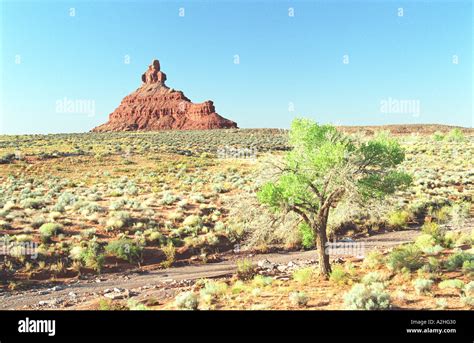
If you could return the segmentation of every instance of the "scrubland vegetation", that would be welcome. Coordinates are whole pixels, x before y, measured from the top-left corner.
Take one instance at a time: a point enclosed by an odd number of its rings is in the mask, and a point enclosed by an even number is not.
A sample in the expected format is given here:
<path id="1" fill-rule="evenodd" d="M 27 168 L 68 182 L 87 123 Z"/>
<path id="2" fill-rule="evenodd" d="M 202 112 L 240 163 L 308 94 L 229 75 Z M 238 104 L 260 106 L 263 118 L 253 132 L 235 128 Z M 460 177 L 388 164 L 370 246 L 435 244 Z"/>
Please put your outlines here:
<path id="1" fill-rule="evenodd" d="M 281 170 L 286 167 L 301 167 L 297 150 L 292 150 L 287 130 L 228 130 L 175 132 L 0 136 L 0 235 L 8 252 L 0 263 L 0 281 L 4 291 L 27 289 L 30 285 L 51 280 L 59 281 L 86 275 L 106 274 L 141 268 L 171 268 L 183 265 L 213 263 L 234 255 L 238 261 L 235 275 L 217 280 L 202 280 L 178 290 L 171 298 L 152 306 L 131 301 L 117 305 L 102 302 L 100 308 L 141 309 L 149 308 L 192 309 L 369 309 L 424 308 L 458 309 L 474 307 L 473 281 L 474 265 L 472 223 L 472 201 L 474 186 L 474 135 L 455 129 L 447 133 L 396 135 L 383 132 L 370 137 L 359 133 L 340 136 L 357 145 L 326 145 L 327 150 L 314 151 L 312 163 L 318 163 L 320 169 L 297 174 L 296 179 L 282 175 Z M 390 231 L 401 231 L 414 228 L 420 232 L 415 241 L 392 248 L 367 252 L 364 258 L 346 257 L 322 270 L 320 263 L 303 267 L 283 277 L 270 275 L 250 261 L 237 257 L 243 252 L 261 253 L 276 250 L 302 250 L 316 248 L 323 232 L 328 240 L 347 238 L 357 239 Z M 381 148 L 384 158 L 361 165 L 363 159 L 353 160 L 337 173 L 327 191 L 336 191 L 341 184 L 346 187 L 345 194 L 327 206 L 324 229 L 316 219 L 319 208 L 302 212 L 315 220 L 300 220 L 305 217 L 290 208 L 302 200 L 312 202 L 304 185 L 307 181 L 323 180 L 316 185 L 319 192 L 330 169 L 359 152 L 369 161 Z M 257 154 L 248 158 L 222 158 L 217 151 L 226 146 L 256 150 Z M 37 257 L 20 252 L 23 243 L 37 243 Z M 361 183 L 347 182 L 356 180 L 347 168 L 361 166 Z M 354 192 L 354 187 L 363 185 L 362 192 Z M 392 187 L 397 182 L 406 187 Z"/>

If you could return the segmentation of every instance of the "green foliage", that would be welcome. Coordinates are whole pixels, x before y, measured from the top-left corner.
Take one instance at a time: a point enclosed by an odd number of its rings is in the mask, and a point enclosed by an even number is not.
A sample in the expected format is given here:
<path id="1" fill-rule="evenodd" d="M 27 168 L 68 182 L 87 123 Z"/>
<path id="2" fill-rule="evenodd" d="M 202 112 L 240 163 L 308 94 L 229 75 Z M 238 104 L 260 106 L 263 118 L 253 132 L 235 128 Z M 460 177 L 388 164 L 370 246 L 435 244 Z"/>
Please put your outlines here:
<path id="1" fill-rule="evenodd" d="M 253 284 L 257 287 L 263 287 L 271 285 L 273 281 L 273 278 L 268 276 L 260 275 L 256 275 L 253 280 Z"/>
<path id="2" fill-rule="evenodd" d="M 446 136 L 446 138 L 448 141 L 459 142 L 464 142 L 466 139 L 464 134 L 461 129 L 457 128 L 453 128 Z"/>
<path id="3" fill-rule="evenodd" d="M 385 175 L 381 174 L 370 174 L 361 179 L 358 183 L 359 188 L 362 195 L 366 198 L 381 198 L 388 194 L 393 194 L 396 190 L 404 188 L 411 184 L 412 180 L 411 176 L 405 173 L 396 171 L 386 171 Z"/>
<path id="4" fill-rule="evenodd" d="M 389 225 L 393 227 L 399 228 L 403 228 L 407 226 L 408 223 L 411 219 L 411 215 L 408 211 L 404 210 L 400 211 L 395 211 L 390 214 L 388 220 Z"/>
<path id="5" fill-rule="evenodd" d="M 474 254 L 467 252 L 460 251 L 462 252 L 457 252 L 449 256 L 445 263 L 445 266 L 448 271 L 453 271 L 462 268 L 465 262 L 467 262 L 471 263 L 474 259 Z"/>
<path id="6" fill-rule="evenodd" d="M 462 267 L 462 271 L 468 274 L 474 273 L 474 260 L 469 260 L 471 261 L 466 260 L 465 262 L 464 260 Z"/>
<path id="7" fill-rule="evenodd" d="M 99 272 L 100 272 L 103 266 L 104 262 L 104 255 L 100 253 L 100 245 L 94 237 L 87 243 L 87 247 L 80 252 L 79 259 L 86 267 L 91 268 Z"/>
<path id="8" fill-rule="evenodd" d="M 379 283 L 373 283 L 369 285 L 361 284 L 355 284 L 349 292 L 344 295 L 344 303 L 347 309 L 352 310 L 379 310 L 388 309 L 390 306 L 390 298 L 389 294 L 385 290 L 383 284 Z"/>
<path id="9" fill-rule="evenodd" d="M 277 179 L 264 184 L 257 193 L 258 200 L 274 211 L 289 211 L 298 214 L 310 227 L 317 228 L 321 232 L 326 232 L 330 208 L 335 208 L 342 199 L 351 195 L 357 195 L 363 198 L 380 198 L 408 185 L 412 181 L 410 176 L 397 170 L 397 166 L 404 160 L 405 153 L 397 141 L 381 134 L 369 141 L 354 141 L 337 131 L 332 125 L 320 125 L 308 119 L 296 119 L 292 122 L 289 134 L 289 144 L 293 149 L 285 155 L 285 165 Z M 326 274 L 330 268 L 327 262 L 320 265 L 320 271 Z"/>
<path id="10" fill-rule="evenodd" d="M 132 240 L 123 238 L 114 241 L 110 241 L 105 248 L 106 252 L 131 263 L 135 261 L 141 261 L 142 257 L 143 246 Z"/>
<path id="11" fill-rule="evenodd" d="M 168 268 L 172 266 L 175 261 L 176 249 L 171 241 L 168 245 L 163 247 L 162 250 L 165 255 L 165 261 L 162 262 L 163 267 Z"/>
<path id="12" fill-rule="evenodd" d="M 62 226 L 60 224 L 56 223 L 46 223 L 42 225 L 39 229 L 41 240 L 45 243 L 50 242 L 51 238 L 56 235 L 62 230 Z"/>
<path id="13" fill-rule="evenodd" d="M 223 282 L 218 282 L 210 280 L 206 280 L 204 287 L 201 289 L 200 294 L 202 300 L 207 303 L 210 304 L 216 301 L 220 296 L 224 295 L 227 289 L 227 285 Z"/>
<path id="14" fill-rule="evenodd" d="M 436 243 L 436 241 L 432 235 L 424 233 L 418 236 L 415 241 L 415 246 L 422 250 L 429 248 L 435 245 Z"/>
<path id="15" fill-rule="evenodd" d="M 303 267 L 305 268 L 301 268 L 294 271 L 292 276 L 294 280 L 300 283 L 305 284 L 312 280 L 315 275 L 316 274 L 314 268 L 310 267 Z"/>
<path id="16" fill-rule="evenodd" d="M 441 289 L 455 289 L 462 290 L 465 286 L 464 282 L 462 280 L 456 279 L 451 279 L 449 280 L 445 280 L 439 283 L 438 287 Z"/>
<path id="17" fill-rule="evenodd" d="M 444 206 L 439 209 L 433 212 L 433 215 L 437 222 L 440 223 L 444 223 L 448 221 L 450 217 L 452 210 L 451 206 Z"/>
<path id="18" fill-rule="evenodd" d="M 196 227 L 200 226 L 202 225 L 202 221 L 200 217 L 196 215 L 191 215 L 187 217 L 186 217 L 183 222 L 183 226 Z"/>
<path id="19" fill-rule="evenodd" d="M 437 141 L 440 142 L 438 141 L 442 141 L 446 138 L 445 137 L 442 132 L 438 131 L 434 132 L 432 136 L 433 140 Z"/>
<path id="20" fill-rule="evenodd" d="M 367 142 L 353 142 L 329 125 L 319 125 L 308 119 L 295 119 L 291 126 L 289 143 L 294 148 L 286 156 L 287 171 L 281 174 L 277 181 L 265 184 L 258 193 L 259 200 L 276 210 L 288 205 L 307 203 L 317 206 L 321 205 L 318 196 L 310 191 L 311 187 L 317 188 L 320 194 L 324 193 L 323 185 L 327 174 L 343 170 L 352 170 L 343 178 L 347 181 L 355 182 L 365 196 L 381 196 L 392 193 L 399 188 L 408 184 L 412 178 L 405 174 L 392 169 L 404 160 L 404 152 L 396 141 L 387 137 L 381 136 Z M 340 184 L 342 175 L 332 180 L 329 189 L 333 189 Z"/>
<path id="21" fill-rule="evenodd" d="M 349 279 L 349 274 L 342 265 L 334 265 L 330 274 L 330 281 L 337 284 L 345 284 Z"/>
<path id="22" fill-rule="evenodd" d="M 315 245 L 315 238 L 313 229 L 305 222 L 301 222 L 299 226 L 300 233 L 302 238 L 302 246 L 306 249 L 310 249 L 314 247 Z"/>
<path id="23" fill-rule="evenodd" d="M 401 246 L 394 249 L 389 255 L 387 261 L 387 267 L 395 271 L 399 271 L 405 268 L 411 271 L 418 269 L 423 265 L 423 261 L 421 259 L 422 255 L 420 250 L 416 246 L 412 244 Z"/>
<path id="24" fill-rule="evenodd" d="M 365 257 L 363 262 L 363 266 L 370 269 L 374 269 L 381 266 L 384 262 L 384 256 L 379 251 L 375 250 L 374 250 L 368 253 Z"/>
<path id="25" fill-rule="evenodd" d="M 252 279 L 256 273 L 255 267 L 254 266 L 251 261 L 247 259 L 242 259 L 244 260 L 237 261 L 237 278 L 244 281 Z"/>

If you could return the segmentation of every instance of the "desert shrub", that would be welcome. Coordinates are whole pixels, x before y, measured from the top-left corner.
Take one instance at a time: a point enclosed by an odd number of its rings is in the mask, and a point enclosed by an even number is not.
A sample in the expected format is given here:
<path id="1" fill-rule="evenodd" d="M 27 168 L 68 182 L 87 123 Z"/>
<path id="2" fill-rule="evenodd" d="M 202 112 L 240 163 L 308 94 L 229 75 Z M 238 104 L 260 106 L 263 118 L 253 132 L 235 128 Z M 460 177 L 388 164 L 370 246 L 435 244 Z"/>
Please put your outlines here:
<path id="1" fill-rule="evenodd" d="M 143 246 L 132 240 L 123 238 L 109 242 L 105 248 L 106 252 L 126 261 L 131 262 L 137 261 L 141 261 L 142 257 Z"/>
<path id="2" fill-rule="evenodd" d="M 198 308 L 199 301 L 198 297 L 194 292 L 190 291 L 179 294 L 175 299 L 175 305 L 178 309 L 185 310 L 197 310 Z"/>
<path id="3" fill-rule="evenodd" d="M 449 220 L 452 210 L 450 206 L 444 206 L 434 211 L 433 212 L 433 216 L 439 224 L 440 223 L 445 223 Z"/>
<path id="4" fill-rule="evenodd" d="M 165 255 L 165 261 L 162 262 L 162 266 L 166 268 L 168 268 L 172 266 L 175 261 L 176 249 L 172 242 L 170 242 L 170 243 L 162 248 L 162 250 Z"/>
<path id="5" fill-rule="evenodd" d="M 125 227 L 131 223 L 131 217 L 129 213 L 125 211 L 119 211 L 115 212 L 111 212 L 110 217 L 107 222 L 107 227 L 114 229 L 120 229 Z"/>
<path id="6" fill-rule="evenodd" d="M 196 202 L 199 203 L 204 203 L 206 200 L 202 194 L 195 194 L 191 196 L 191 199 Z"/>
<path id="7" fill-rule="evenodd" d="M 372 272 L 370 272 L 363 277 L 362 279 L 362 283 L 367 285 L 369 284 L 383 282 L 386 280 L 385 276 L 380 273 L 376 271 Z"/>
<path id="8" fill-rule="evenodd" d="M 183 226 L 196 227 L 200 226 L 202 225 L 202 221 L 200 217 L 196 215 L 191 215 L 187 217 L 186 217 L 183 222 Z"/>
<path id="9" fill-rule="evenodd" d="M 443 246 L 447 247 L 448 248 L 452 248 L 454 245 L 459 236 L 459 232 L 453 231 L 448 231 L 443 234 L 442 241 Z"/>
<path id="10" fill-rule="evenodd" d="M 245 286 L 244 282 L 240 280 L 237 280 L 232 286 L 231 290 L 232 294 L 238 294 L 246 291 L 247 290 L 247 286 Z"/>
<path id="11" fill-rule="evenodd" d="M 469 274 L 474 273 L 474 260 L 469 260 L 471 261 L 464 261 L 462 267 L 462 271 L 465 273 Z"/>
<path id="12" fill-rule="evenodd" d="M 428 272 L 435 272 L 439 271 L 441 267 L 441 263 L 440 262 L 437 258 L 433 257 L 429 257 L 428 259 L 428 263 L 425 265 Z"/>
<path id="13" fill-rule="evenodd" d="M 206 234 L 205 237 L 207 244 L 212 247 L 218 245 L 219 243 L 219 236 L 217 236 L 214 232 L 210 232 Z"/>
<path id="14" fill-rule="evenodd" d="M 184 215 L 184 213 L 179 211 L 177 211 L 173 213 L 169 216 L 169 219 L 175 222 L 181 221 L 183 219 Z"/>
<path id="15" fill-rule="evenodd" d="M 442 310 L 447 308 L 448 304 L 447 300 L 443 298 L 441 299 L 437 299 L 436 302 L 436 307 Z"/>
<path id="16" fill-rule="evenodd" d="M 396 228 L 402 228 L 406 227 L 408 223 L 411 219 L 411 215 L 408 211 L 404 210 L 398 210 L 400 211 L 395 211 L 390 214 L 388 220 L 389 225 Z"/>
<path id="17" fill-rule="evenodd" d="M 474 297 L 472 296 L 461 296 L 461 303 L 466 306 L 473 307 L 474 307 Z"/>
<path id="18" fill-rule="evenodd" d="M 379 251 L 375 250 L 369 252 L 366 256 L 363 261 L 363 266 L 370 269 L 374 269 L 383 265 L 384 261 L 384 256 Z"/>
<path id="19" fill-rule="evenodd" d="M 264 287 L 272 284 L 273 280 L 273 278 L 268 276 L 258 275 L 256 275 L 253 280 L 253 284 L 257 287 Z"/>
<path id="20" fill-rule="evenodd" d="M 92 238 L 87 244 L 87 248 L 81 250 L 79 257 L 82 262 L 86 267 L 91 268 L 99 272 L 101 271 L 104 263 L 104 255 L 100 253 L 101 247 L 99 243 L 97 242 L 96 238 Z"/>
<path id="21" fill-rule="evenodd" d="M 123 304 L 116 302 L 113 301 L 109 299 L 100 299 L 99 302 L 98 309 L 100 310 L 107 311 L 116 310 L 114 311 L 121 310 L 127 310 L 127 309 Z"/>
<path id="22" fill-rule="evenodd" d="M 170 205 L 179 200 L 179 198 L 170 192 L 165 192 L 162 197 L 161 201 L 159 202 L 163 205 Z"/>
<path id="23" fill-rule="evenodd" d="M 3 155 L 0 157 L 0 164 L 7 164 L 11 163 L 16 159 L 16 155 L 12 153 L 8 153 Z"/>
<path id="24" fill-rule="evenodd" d="M 85 248 L 79 245 L 75 245 L 77 246 L 72 247 L 69 253 L 69 257 L 73 260 L 76 261 L 80 261 L 81 259 L 81 255 L 83 251 Z"/>
<path id="25" fill-rule="evenodd" d="M 466 139 L 464 134 L 461 129 L 457 128 L 453 128 L 455 129 L 450 130 L 448 134 L 447 133 L 446 138 L 448 141 L 457 142 L 464 142 Z"/>
<path id="26" fill-rule="evenodd" d="M 244 281 L 252 279 L 256 273 L 255 267 L 254 266 L 251 261 L 247 259 L 242 259 L 244 260 L 237 261 L 237 278 Z"/>
<path id="27" fill-rule="evenodd" d="M 459 234 L 455 241 L 454 245 L 460 247 L 458 246 L 469 245 L 473 245 L 474 242 L 469 234 L 459 233 Z"/>
<path id="28" fill-rule="evenodd" d="M 315 238 L 313 229 L 311 227 L 310 228 L 306 222 L 302 222 L 299 226 L 299 230 L 301 235 L 302 246 L 307 249 L 312 249 L 315 245 Z"/>
<path id="29" fill-rule="evenodd" d="M 390 298 L 389 294 L 385 290 L 383 284 L 379 283 L 373 283 L 369 285 L 359 284 L 355 284 L 349 292 L 344 295 L 344 303 L 347 309 L 354 310 L 379 310 L 388 309 L 390 306 Z"/>
<path id="30" fill-rule="evenodd" d="M 474 296 L 474 281 L 471 281 L 467 284 L 466 284 L 463 290 L 463 293 L 466 295 L 470 296 Z"/>
<path id="31" fill-rule="evenodd" d="M 432 235 L 428 234 L 425 233 L 418 236 L 415 241 L 414 245 L 422 250 L 433 246 L 436 244 L 436 241 Z"/>
<path id="32" fill-rule="evenodd" d="M 40 228 L 45 222 L 46 224 L 46 219 L 42 217 L 35 217 L 31 222 L 31 227 L 35 228 L 36 229 Z"/>
<path id="33" fill-rule="evenodd" d="M 424 294 L 429 292 L 430 291 L 433 284 L 433 280 L 427 279 L 417 279 L 413 281 L 413 285 L 417 294 Z"/>
<path id="34" fill-rule="evenodd" d="M 295 270 L 294 273 L 293 271 L 292 278 L 296 281 L 305 284 L 309 282 L 315 275 L 316 274 L 314 268 L 310 267 L 306 267 Z"/>
<path id="35" fill-rule="evenodd" d="M 53 208 L 54 211 L 63 212 L 64 212 L 66 206 L 68 206 L 72 205 L 77 201 L 77 197 L 73 194 L 69 192 L 63 192 L 58 198 L 56 204 Z"/>
<path id="36" fill-rule="evenodd" d="M 246 227 L 241 223 L 237 222 L 233 222 L 226 226 L 226 230 L 225 232 L 228 239 L 233 243 L 241 241 L 244 237 L 246 233 Z"/>
<path id="37" fill-rule="evenodd" d="M 220 296 L 224 295 L 227 289 L 227 285 L 223 282 L 218 282 L 210 280 L 209 280 L 207 281 L 206 281 L 204 286 L 201 290 L 200 292 L 200 296 L 203 301 L 207 303 L 212 303 L 217 300 Z"/>
<path id="38" fill-rule="evenodd" d="M 45 206 L 45 203 L 43 199 L 36 198 L 32 199 L 33 198 L 29 198 L 22 200 L 20 204 L 23 208 L 27 209 L 39 209 Z"/>
<path id="39" fill-rule="evenodd" d="M 145 310 L 149 310 L 149 308 L 145 305 L 141 303 L 134 299 L 129 299 L 127 303 L 127 306 L 129 310 L 137 310 L 141 311 Z"/>
<path id="40" fill-rule="evenodd" d="M 460 251 L 449 256 L 445 263 L 445 266 L 448 271 L 453 271 L 462 267 L 467 260 L 470 264 L 474 259 L 474 254 L 467 252 Z"/>
<path id="41" fill-rule="evenodd" d="M 387 267 L 392 270 L 399 271 L 405 268 L 411 271 L 418 269 L 423 265 L 421 252 L 416 246 L 412 244 L 407 245 L 395 248 L 389 255 L 387 261 Z"/>
<path id="42" fill-rule="evenodd" d="M 456 279 L 451 279 L 449 280 L 445 280 L 439 283 L 438 287 L 441 289 L 455 289 L 462 290 L 465 286 L 464 282 L 462 280 Z"/>
<path id="43" fill-rule="evenodd" d="M 16 241 L 17 242 L 29 242 L 33 241 L 33 237 L 30 235 L 24 234 L 20 234 L 13 237 Z"/>
<path id="44" fill-rule="evenodd" d="M 421 228 L 421 229 L 424 234 L 432 236 L 436 243 L 438 243 L 442 242 L 443 238 L 443 233 L 440 227 L 437 223 L 433 222 L 425 222 Z"/>
<path id="45" fill-rule="evenodd" d="M 159 232 L 157 231 L 149 231 L 146 236 L 146 240 L 150 242 L 159 242 L 161 245 L 165 240 L 165 236 Z"/>
<path id="46" fill-rule="evenodd" d="M 217 232 L 222 232 L 226 230 L 226 226 L 223 222 L 219 221 L 217 222 L 216 222 L 214 226 L 214 230 Z"/>
<path id="47" fill-rule="evenodd" d="M 213 184 L 211 188 L 214 193 L 224 193 L 229 191 L 229 188 L 225 185 L 218 183 L 220 184 Z"/>
<path id="48" fill-rule="evenodd" d="M 57 234 L 61 232 L 62 228 L 61 224 L 55 223 L 44 223 L 39 229 L 39 231 L 41 239 L 44 243 L 50 242 L 52 237 L 57 235 Z"/>
<path id="49" fill-rule="evenodd" d="M 468 202 L 460 202 L 462 203 L 457 203 L 452 206 L 450 215 L 451 217 L 450 223 L 453 227 L 457 229 L 462 228 L 466 220 L 469 216 L 470 207 L 470 203 Z"/>
<path id="50" fill-rule="evenodd" d="M 340 284 L 345 284 L 349 279 L 349 275 L 346 271 L 342 265 L 334 265 L 330 274 L 329 280 L 330 279 L 333 283 Z"/>
<path id="51" fill-rule="evenodd" d="M 446 138 L 445 137 L 442 132 L 438 131 L 434 132 L 432 136 L 433 140 L 438 141 L 442 141 Z"/>
<path id="52" fill-rule="evenodd" d="M 300 307 L 305 307 L 307 304 L 309 300 L 309 297 L 303 292 L 291 292 L 289 295 L 289 300 L 292 305 Z"/>
<path id="53" fill-rule="evenodd" d="M 440 245 L 434 245 L 436 246 L 427 247 L 421 250 L 427 255 L 437 255 L 445 249 Z"/>

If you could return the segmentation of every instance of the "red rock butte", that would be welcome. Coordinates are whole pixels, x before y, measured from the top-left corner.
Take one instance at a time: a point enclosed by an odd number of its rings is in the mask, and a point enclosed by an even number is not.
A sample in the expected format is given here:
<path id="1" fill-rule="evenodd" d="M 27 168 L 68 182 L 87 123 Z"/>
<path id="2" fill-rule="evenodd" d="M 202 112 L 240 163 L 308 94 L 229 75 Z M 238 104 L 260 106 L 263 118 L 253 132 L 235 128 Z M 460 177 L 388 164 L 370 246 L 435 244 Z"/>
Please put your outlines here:
<path id="1" fill-rule="evenodd" d="M 154 60 L 142 77 L 142 85 L 135 91 L 124 98 L 118 108 L 110 114 L 108 122 L 93 129 L 93 132 L 128 131 L 182 130 L 195 130 L 214 129 L 237 128 L 237 123 L 224 118 L 215 112 L 215 108 L 212 101 L 196 104 L 192 103 L 182 92 L 170 88 L 165 85 L 166 75 L 160 69 L 160 64 L 158 60 Z"/>

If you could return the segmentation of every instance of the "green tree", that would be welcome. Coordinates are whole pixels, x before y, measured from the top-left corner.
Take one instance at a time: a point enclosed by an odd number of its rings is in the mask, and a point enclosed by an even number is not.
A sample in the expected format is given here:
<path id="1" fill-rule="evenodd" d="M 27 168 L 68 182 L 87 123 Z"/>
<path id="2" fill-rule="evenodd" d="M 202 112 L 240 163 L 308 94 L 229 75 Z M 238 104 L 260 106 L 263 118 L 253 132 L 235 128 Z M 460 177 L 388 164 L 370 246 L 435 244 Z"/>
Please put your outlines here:
<path id="1" fill-rule="evenodd" d="M 265 183 L 257 193 L 260 202 L 279 212 L 295 212 L 314 232 L 319 258 L 320 275 L 328 276 L 331 271 L 329 255 L 325 253 L 327 240 L 327 225 L 330 212 L 345 197 L 356 194 L 360 199 L 365 200 L 382 197 L 408 185 L 412 181 L 410 176 L 395 169 L 404 159 L 404 151 L 394 139 L 390 139 L 387 134 L 381 134 L 367 141 L 353 139 L 339 132 L 332 125 L 320 125 L 308 119 L 294 119 L 289 134 L 289 143 L 292 148 L 285 156 L 284 164 L 280 168 L 274 181 Z"/>

